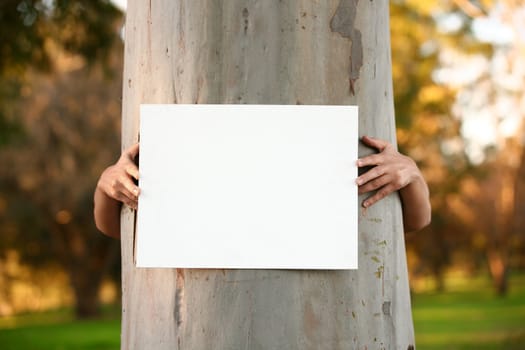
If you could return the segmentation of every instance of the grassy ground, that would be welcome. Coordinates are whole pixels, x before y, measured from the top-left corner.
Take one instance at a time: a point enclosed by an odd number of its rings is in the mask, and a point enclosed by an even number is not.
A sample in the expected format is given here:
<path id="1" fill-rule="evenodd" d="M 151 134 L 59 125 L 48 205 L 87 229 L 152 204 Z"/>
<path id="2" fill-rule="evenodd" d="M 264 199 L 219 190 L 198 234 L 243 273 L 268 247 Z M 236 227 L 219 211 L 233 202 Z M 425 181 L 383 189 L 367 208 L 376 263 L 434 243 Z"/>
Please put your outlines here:
<path id="1" fill-rule="evenodd" d="M 413 296 L 413 312 L 418 350 L 491 349 L 525 349 L 525 275 L 512 277 L 510 294 L 503 298 L 495 297 L 486 278 L 447 280 L 447 293 L 419 293 Z M 119 349 L 120 331 L 119 310 L 106 310 L 104 319 L 93 321 L 74 321 L 70 311 L 62 310 L 38 314 L 21 315 L 13 318 L 0 318 L 0 349 L 4 350 L 19 349 L 58 350 Z"/>
<path id="2" fill-rule="evenodd" d="M 498 298 L 490 287 L 490 282 L 485 278 L 448 280 L 448 291 L 444 293 L 421 293 L 413 296 L 413 312 L 418 349 L 446 349 L 525 349 L 525 275 L 511 277 L 511 286 L 508 296 Z"/>
<path id="3" fill-rule="evenodd" d="M 0 350 L 7 350 L 112 350 L 120 348 L 120 310 L 114 308 L 104 310 L 102 319 L 86 321 L 75 321 L 71 310 L 59 310 L 41 313 L 27 314 L 9 318 L 0 318 Z"/>

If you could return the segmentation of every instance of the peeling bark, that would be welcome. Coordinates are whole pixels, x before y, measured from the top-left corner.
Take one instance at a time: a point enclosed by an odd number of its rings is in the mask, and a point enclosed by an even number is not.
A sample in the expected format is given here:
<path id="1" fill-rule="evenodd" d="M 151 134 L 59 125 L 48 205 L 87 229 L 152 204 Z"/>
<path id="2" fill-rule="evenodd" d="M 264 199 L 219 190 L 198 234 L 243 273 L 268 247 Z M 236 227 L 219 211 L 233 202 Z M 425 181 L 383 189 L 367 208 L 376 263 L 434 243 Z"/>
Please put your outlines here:
<path id="1" fill-rule="evenodd" d="M 361 34 L 360 30 L 356 28 L 355 24 L 357 12 L 357 7 L 359 0 L 341 0 L 333 17 L 330 23 L 331 30 L 338 33 L 343 37 L 349 39 L 351 43 L 351 54 L 349 60 L 349 90 L 352 95 L 355 95 L 355 84 L 359 78 L 360 70 L 363 64 L 363 51 L 362 47 Z"/>

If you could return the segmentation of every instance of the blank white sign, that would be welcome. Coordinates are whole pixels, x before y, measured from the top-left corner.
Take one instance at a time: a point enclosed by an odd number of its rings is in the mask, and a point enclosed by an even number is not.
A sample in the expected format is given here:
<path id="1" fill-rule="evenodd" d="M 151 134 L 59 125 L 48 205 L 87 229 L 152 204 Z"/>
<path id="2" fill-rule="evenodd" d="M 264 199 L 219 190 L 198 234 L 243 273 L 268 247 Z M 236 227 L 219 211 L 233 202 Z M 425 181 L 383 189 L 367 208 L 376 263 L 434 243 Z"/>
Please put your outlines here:
<path id="1" fill-rule="evenodd" d="M 357 269 L 357 174 L 358 114 L 356 106 L 252 105 L 141 105 L 140 130 L 140 189 L 136 237 L 136 266 L 141 267 L 305 269 Z"/>

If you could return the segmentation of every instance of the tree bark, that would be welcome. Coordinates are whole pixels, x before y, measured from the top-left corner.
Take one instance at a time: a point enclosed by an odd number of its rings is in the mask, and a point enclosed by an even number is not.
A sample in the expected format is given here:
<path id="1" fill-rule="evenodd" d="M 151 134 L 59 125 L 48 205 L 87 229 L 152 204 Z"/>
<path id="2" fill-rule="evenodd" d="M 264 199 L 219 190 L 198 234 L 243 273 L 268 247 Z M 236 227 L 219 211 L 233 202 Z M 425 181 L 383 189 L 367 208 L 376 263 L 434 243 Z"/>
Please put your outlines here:
<path id="1" fill-rule="evenodd" d="M 388 1 L 228 0 L 158 0 L 154 1 L 129 1 L 127 12 L 123 104 L 123 148 L 138 140 L 139 103 L 221 103 L 358 105 L 360 109 L 360 135 L 375 136 L 395 142 L 388 8 Z M 122 349 L 413 349 L 414 340 L 400 204 L 398 196 L 392 195 L 361 214 L 359 220 L 359 270 L 349 271 L 137 269 L 133 265 L 134 213 L 125 207 L 122 214 L 123 301 Z M 363 148 L 360 155 L 371 152 Z"/>

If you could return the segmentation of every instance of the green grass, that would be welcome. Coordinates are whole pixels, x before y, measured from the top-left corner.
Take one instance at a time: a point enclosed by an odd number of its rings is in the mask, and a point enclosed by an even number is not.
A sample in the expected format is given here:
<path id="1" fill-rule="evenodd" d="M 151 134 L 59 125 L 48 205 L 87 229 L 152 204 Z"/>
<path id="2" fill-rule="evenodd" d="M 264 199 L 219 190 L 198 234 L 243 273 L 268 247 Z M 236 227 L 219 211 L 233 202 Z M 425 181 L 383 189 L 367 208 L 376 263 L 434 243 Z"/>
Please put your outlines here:
<path id="1" fill-rule="evenodd" d="M 120 348 L 120 325 L 119 312 L 113 308 L 105 311 L 101 319 L 85 321 L 74 320 L 71 310 L 59 310 L 47 312 L 20 315 L 10 318 L 0 318 L 0 350 L 68 350 L 72 349 L 79 350 L 111 350 Z"/>
<path id="2" fill-rule="evenodd" d="M 416 341 L 419 350 L 480 349 L 525 349 L 525 275 L 511 277 L 511 288 L 509 294 L 504 297 L 496 297 L 487 278 L 480 278 L 456 281 L 452 280 L 449 290 L 445 293 L 421 293 L 413 296 L 413 313 L 416 336 Z"/>
<path id="3" fill-rule="evenodd" d="M 448 292 L 444 293 L 420 293 L 413 296 L 413 312 L 418 350 L 491 349 L 525 349 L 525 274 L 511 277 L 511 290 L 505 298 L 495 297 L 487 278 L 463 279 L 447 279 Z M 98 350 L 119 349 L 120 339 L 120 329 L 119 310 L 114 308 L 105 311 L 103 319 L 90 321 L 75 321 L 70 310 L 61 310 L 49 312 L 21 315 L 11 318 L 0 318 L 0 350 L 30 350 L 34 349 L 43 350 L 94 349 Z"/>
<path id="4" fill-rule="evenodd" d="M 34 349 L 47 350 L 84 349 L 102 350 L 120 349 L 120 323 L 117 319 L 112 321 L 104 320 L 102 321 L 83 321 L 35 326 L 27 326 L 11 329 L 5 329 L 0 332 L 0 347 L 4 350 Z"/>

